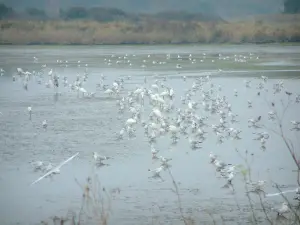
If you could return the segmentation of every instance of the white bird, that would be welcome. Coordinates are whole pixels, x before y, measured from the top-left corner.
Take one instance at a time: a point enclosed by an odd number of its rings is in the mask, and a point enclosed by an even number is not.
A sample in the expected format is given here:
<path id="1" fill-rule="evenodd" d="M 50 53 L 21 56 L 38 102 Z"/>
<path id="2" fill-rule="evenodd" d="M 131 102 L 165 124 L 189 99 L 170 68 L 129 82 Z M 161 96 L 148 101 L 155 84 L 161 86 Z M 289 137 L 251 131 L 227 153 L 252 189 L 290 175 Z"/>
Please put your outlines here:
<path id="1" fill-rule="evenodd" d="M 126 121 L 126 125 L 128 126 L 132 126 L 132 125 L 137 123 L 138 122 L 134 119 L 130 118 Z"/>
<path id="2" fill-rule="evenodd" d="M 289 212 L 290 210 L 289 206 L 287 202 L 283 202 L 280 208 L 274 209 L 276 211 L 278 216 L 283 216 L 283 214 L 285 214 Z"/>
<path id="3" fill-rule="evenodd" d="M 32 111 L 32 107 L 30 105 L 28 108 L 29 116 L 30 121 L 31 119 Z"/>
<path id="4" fill-rule="evenodd" d="M 173 160 L 170 158 L 166 158 L 162 156 L 159 157 L 159 158 L 161 161 L 162 165 L 167 166 L 169 161 Z"/>
<path id="5" fill-rule="evenodd" d="M 160 177 L 160 173 L 166 168 L 163 166 L 161 166 L 153 170 L 151 170 L 149 169 L 148 171 L 153 173 L 153 177 Z"/>
<path id="6" fill-rule="evenodd" d="M 46 120 L 45 119 L 42 123 L 43 128 L 46 129 L 48 125 Z"/>
<path id="7" fill-rule="evenodd" d="M 234 90 L 234 95 L 237 96 L 238 96 L 238 92 L 235 88 Z"/>
<path id="8" fill-rule="evenodd" d="M 24 72 L 22 68 L 17 68 L 17 74 L 20 75 L 24 74 Z"/>
<path id="9" fill-rule="evenodd" d="M 177 64 L 176 67 L 177 68 L 179 69 L 183 67 L 179 64 Z"/>
<path id="10" fill-rule="evenodd" d="M 224 175 L 226 176 L 226 173 L 228 175 L 230 173 L 235 173 L 235 169 L 236 167 L 237 166 L 234 165 L 230 166 L 221 170 L 220 173 L 221 171 L 221 175 L 225 176 Z"/>
<path id="11" fill-rule="evenodd" d="M 159 151 L 158 149 L 157 151 L 153 145 L 151 145 L 151 150 L 152 156 L 153 158 L 157 158 L 157 154 Z"/>
<path id="12" fill-rule="evenodd" d="M 214 154 L 212 153 L 214 152 L 210 152 L 209 157 L 211 161 L 212 164 L 217 158 L 218 157 Z"/>
<path id="13" fill-rule="evenodd" d="M 77 153 L 68 159 L 58 165 L 58 166 L 51 170 L 52 166 L 53 165 L 49 164 L 50 168 L 49 166 L 50 172 L 49 170 L 46 174 L 39 178 L 31 184 L 31 185 L 35 184 L 44 178 L 52 174 L 55 174 L 60 173 L 60 168 L 68 162 L 70 161 L 78 155 L 79 155 L 79 152 Z"/>
<path id="14" fill-rule="evenodd" d="M 103 92 L 106 94 L 107 94 L 111 95 L 115 92 L 113 91 L 114 90 L 108 89 Z"/>
<path id="15" fill-rule="evenodd" d="M 169 95 L 172 100 L 174 96 L 174 90 L 171 88 L 169 92 Z"/>
<path id="16" fill-rule="evenodd" d="M 228 184 L 232 184 L 232 181 L 234 177 L 234 173 L 232 172 L 230 172 L 227 176 L 227 180 Z"/>
<path id="17" fill-rule="evenodd" d="M 154 115 L 158 118 L 162 118 L 162 114 L 160 110 L 158 109 L 153 109 L 152 111 Z"/>
<path id="18" fill-rule="evenodd" d="M 43 168 L 44 164 L 42 161 L 35 161 L 37 162 L 32 162 L 31 164 L 34 168 L 36 170 L 41 170 Z"/>
<path id="19" fill-rule="evenodd" d="M 103 160 L 107 160 L 111 158 L 109 157 L 103 156 L 98 154 L 97 152 L 93 152 L 93 157 L 96 162 L 101 163 L 102 163 Z"/>
<path id="20" fill-rule="evenodd" d="M 122 128 L 119 133 L 119 139 L 123 139 L 124 134 L 125 132 L 125 128 Z"/>
<path id="21" fill-rule="evenodd" d="M 214 164 L 217 168 L 218 171 L 220 171 L 220 170 L 225 168 L 227 165 L 226 163 L 219 161 L 221 160 L 216 159 L 214 162 Z"/>

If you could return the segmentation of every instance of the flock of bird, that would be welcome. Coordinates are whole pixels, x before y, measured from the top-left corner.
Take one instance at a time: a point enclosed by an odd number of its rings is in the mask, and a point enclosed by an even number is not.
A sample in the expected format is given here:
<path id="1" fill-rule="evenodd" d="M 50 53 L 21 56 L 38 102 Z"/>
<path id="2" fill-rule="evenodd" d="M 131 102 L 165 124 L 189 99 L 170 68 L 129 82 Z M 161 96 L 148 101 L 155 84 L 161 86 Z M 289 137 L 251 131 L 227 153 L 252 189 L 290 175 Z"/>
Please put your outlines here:
<path id="1" fill-rule="evenodd" d="M 191 87 L 181 96 L 177 96 L 175 89 L 168 84 L 168 77 L 156 75 L 150 78 L 145 76 L 142 83 L 126 92 L 125 90 L 126 81 L 132 78 L 129 76 L 119 77 L 110 84 L 106 82 L 106 77 L 102 73 L 96 85 L 96 92 L 90 92 L 85 89 L 85 84 L 89 79 L 88 64 L 85 64 L 83 76 L 77 74 L 74 81 L 69 82 L 67 75 L 62 77 L 53 69 L 44 64 L 36 71 L 30 71 L 18 68 L 12 76 L 14 82 L 21 80 L 25 90 L 30 91 L 30 81 L 36 81 L 40 86 L 46 78 L 45 87 L 54 89 L 57 95 L 61 89 L 76 93 L 78 98 L 94 98 L 100 94 L 116 100 L 116 109 L 119 113 L 119 118 L 124 119 L 121 130 L 117 132 L 116 139 L 120 140 L 126 137 L 130 139 L 136 136 L 137 130 L 142 129 L 149 143 L 149 155 L 160 165 L 156 168 L 149 170 L 153 177 L 161 177 L 161 174 L 171 166 L 172 158 L 167 158 L 160 154 L 160 151 L 156 144 L 159 138 L 169 139 L 171 144 L 175 145 L 180 140 L 185 140 L 193 151 L 201 148 L 208 135 L 216 137 L 216 145 L 232 140 L 240 140 L 242 131 L 238 128 L 239 118 L 228 99 L 222 92 L 222 86 L 215 83 L 210 75 L 212 73 L 194 78 Z M 288 98 L 296 103 L 300 103 L 300 95 L 295 94 L 284 90 L 284 82 L 280 81 L 274 84 L 272 90 L 268 89 L 268 77 L 263 76 L 245 81 L 243 85 L 247 89 L 255 89 L 258 97 L 262 96 L 264 91 L 272 91 L 275 95 L 284 91 Z M 238 171 L 238 166 L 223 162 L 215 153 L 210 152 L 208 158 L 222 179 L 226 180 L 225 187 L 233 186 L 233 181 Z M 260 143 L 261 148 L 265 149 L 270 136 L 263 128 L 261 121 L 262 115 L 248 120 L 248 129 L 254 129 L 253 139 Z M 123 56 L 112 55 L 103 61 L 108 67 L 117 64 L 125 64 L 132 66 L 131 58 L 136 56 L 127 54 Z M 60 173 L 60 169 L 54 170 L 52 164 L 38 161 L 31 163 L 35 170 L 47 173 L 52 170 L 49 176 Z M 253 54 L 245 55 L 224 56 L 219 53 L 218 60 L 232 60 L 236 62 L 247 62 L 247 60 L 260 59 Z M 179 62 L 203 62 L 207 57 L 204 52 L 200 59 L 193 58 L 192 53 L 187 57 L 177 55 L 176 69 L 180 71 L 183 67 Z M 162 65 L 167 63 L 173 57 L 169 54 L 159 61 L 151 60 L 152 55 L 148 55 L 140 67 L 146 68 L 148 63 Z M 260 180 L 256 182 L 247 182 L 252 192 L 263 191 L 266 181 Z M 102 165 L 104 161 L 112 158 L 93 151 L 93 159 L 97 165 Z M 274 102 L 272 105 L 273 109 L 267 115 L 268 121 L 275 121 L 277 116 Z M 279 215 L 289 212 L 290 205 L 284 202 L 281 208 L 276 210 Z M 291 121 L 291 130 L 300 131 L 300 121 Z M 34 112 L 32 106 L 27 107 L 29 120 L 33 120 Z M 57 64 L 68 67 L 68 61 L 57 60 Z M 299 188 L 294 199 L 300 203 L 300 195 Z M 47 130 L 47 119 L 41 122 L 43 129 Z M 238 90 L 234 89 L 232 95 L 238 99 L 239 95 Z M 248 109 L 253 107 L 252 101 L 247 100 Z M 189 77 L 181 76 L 182 82 L 186 82 Z M 34 56 L 33 63 L 38 63 L 39 59 Z M 1 75 L 5 74 L 5 70 L 1 69 Z M 82 64 L 78 60 L 78 68 Z M 211 62 L 215 62 L 214 58 Z"/>

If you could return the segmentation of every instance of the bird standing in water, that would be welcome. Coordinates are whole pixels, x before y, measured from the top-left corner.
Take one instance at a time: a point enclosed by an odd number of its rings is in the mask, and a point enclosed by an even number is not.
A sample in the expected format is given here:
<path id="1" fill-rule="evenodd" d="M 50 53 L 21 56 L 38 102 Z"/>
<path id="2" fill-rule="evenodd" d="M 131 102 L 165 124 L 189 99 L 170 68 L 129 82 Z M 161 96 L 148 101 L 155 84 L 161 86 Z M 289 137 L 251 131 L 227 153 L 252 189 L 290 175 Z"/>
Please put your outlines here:
<path id="1" fill-rule="evenodd" d="M 32 107 L 30 105 L 28 108 L 29 116 L 30 121 L 32 118 Z"/>
<path id="2" fill-rule="evenodd" d="M 46 131 L 48 124 L 47 126 L 47 121 L 45 119 L 42 124 L 43 127 Z"/>

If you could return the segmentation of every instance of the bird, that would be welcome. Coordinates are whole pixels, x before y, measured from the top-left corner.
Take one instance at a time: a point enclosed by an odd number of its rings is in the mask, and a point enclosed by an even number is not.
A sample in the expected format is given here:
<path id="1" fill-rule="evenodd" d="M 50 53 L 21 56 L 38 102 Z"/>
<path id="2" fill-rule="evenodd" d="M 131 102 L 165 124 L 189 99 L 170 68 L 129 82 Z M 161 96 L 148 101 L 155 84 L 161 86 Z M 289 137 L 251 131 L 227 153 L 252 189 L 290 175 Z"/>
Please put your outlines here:
<path id="1" fill-rule="evenodd" d="M 217 168 L 217 171 L 221 171 L 220 170 L 225 168 L 227 165 L 227 164 L 223 162 L 218 160 L 217 158 L 214 162 L 214 164 Z"/>
<path id="2" fill-rule="evenodd" d="M 210 152 L 209 157 L 211 161 L 212 164 L 217 158 L 217 156 L 212 153 L 214 152 Z"/>
<path id="3" fill-rule="evenodd" d="M 111 158 L 110 157 L 104 156 L 101 155 L 96 152 L 93 152 L 93 157 L 97 164 L 100 163 L 101 165 L 103 160 L 107 160 Z"/>
<path id="4" fill-rule="evenodd" d="M 289 96 L 293 94 L 290 92 L 286 92 L 288 91 L 284 92 Z"/>
<path id="5" fill-rule="evenodd" d="M 74 158 L 79 155 L 79 152 L 77 152 L 77 153 L 66 160 L 58 165 L 57 167 L 53 168 L 53 167 L 51 163 L 50 162 L 46 168 L 45 166 L 45 171 L 47 171 L 47 173 L 33 182 L 33 183 L 30 184 L 33 185 L 37 183 L 46 177 L 53 175 L 51 174 L 56 174 L 60 173 L 60 168 L 68 162 L 72 160 Z"/>
<path id="6" fill-rule="evenodd" d="M 47 125 L 47 120 L 44 120 L 42 123 L 43 128 L 46 129 L 47 129 L 48 123 Z"/>
<path id="7" fill-rule="evenodd" d="M 296 197 L 295 195 L 294 200 L 297 200 L 299 203 L 299 208 L 300 206 L 300 188 L 299 186 L 296 190 Z"/>
<path id="8" fill-rule="evenodd" d="M 29 114 L 29 118 L 31 121 L 32 111 L 32 107 L 30 106 L 26 109 L 28 109 Z"/>
<path id="9" fill-rule="evenodd" d="M 157 158 L 157 155 L 159 151 L 155 149 L 153 145 L 151 145 L 151 149 L 152 157 L 153 159 Z"/>
<path id="10" fill-rule="evenodd" d="M 289 204 L 287 202 L 283 202 L 280 208 L 274 209 L 277 213 L 277 216 L 282 216 L 290 211 Z"/>
<path id="11" fill-rule="evenodd" d="M 228 184 L 232 184 L 232 181 L 234 177 L 234 173 L 233 172 L 229 172 L 231 173 L 228 173 L 227 178 L 227 182 Z"/>
<path id="12" fill-rule="evenodd" d="M 34 168 L 35 171 L 40 170 L 42 170 L 44 165 L 44 162 L 40 161 L 34 161 L 36 162 L 32 162 L 31 164 Z"/>
<path id="13" fill-rule="evenodd" d="M 153 174 L 153 177 L 160 177 L 160 173 L 166 168 L 163 166 L 161 166 L 157 168 L 152 170 L 149 169 L 147 170 Z"/>
<path id="14" fill-rule="evenodd" d="M 161 161 L 162 165 L 166 166 L 170 166 L 168 164 L 168 162 L 172 160 L 172 158 L 166 158 L 162 156 L 159 157 L 159 158 Z"/>
<path id="15" fill-rule="evenodd" d="M 124 139 L 123 138 L 125 132 L 125 128 L 122 128 L 119 133 L 119 134 L 118 138 L 120 139 Z"/>

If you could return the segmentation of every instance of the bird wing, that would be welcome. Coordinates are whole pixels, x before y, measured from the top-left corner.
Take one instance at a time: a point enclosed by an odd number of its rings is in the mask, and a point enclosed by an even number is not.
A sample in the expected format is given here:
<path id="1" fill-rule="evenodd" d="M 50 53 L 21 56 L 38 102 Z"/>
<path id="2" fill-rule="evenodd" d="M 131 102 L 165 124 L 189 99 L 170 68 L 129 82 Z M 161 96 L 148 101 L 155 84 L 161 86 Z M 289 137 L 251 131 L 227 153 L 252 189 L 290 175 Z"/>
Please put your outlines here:
<path id="1" fill-rule="evenodd" d="M 31 185 L 35 184 L 41 180 L 55 171 L 71 160 L 79 154 L 79 152 L 77 153 L 68 159 L 63 162 L 53 169 L 46 173 L 46 174 L 39 178 L 35 181 L 32 183 L 31 184 Z"/>
<path id="2" fill-rule="evenodd" d="M 271 194 L 267 194 L 266 197 L 271 197 L 281 195 L 286 193 L 295 192 L 298 190 L 296 189 L 292 190 L 290 190 L 282 192 L 275 193 Z"/>

